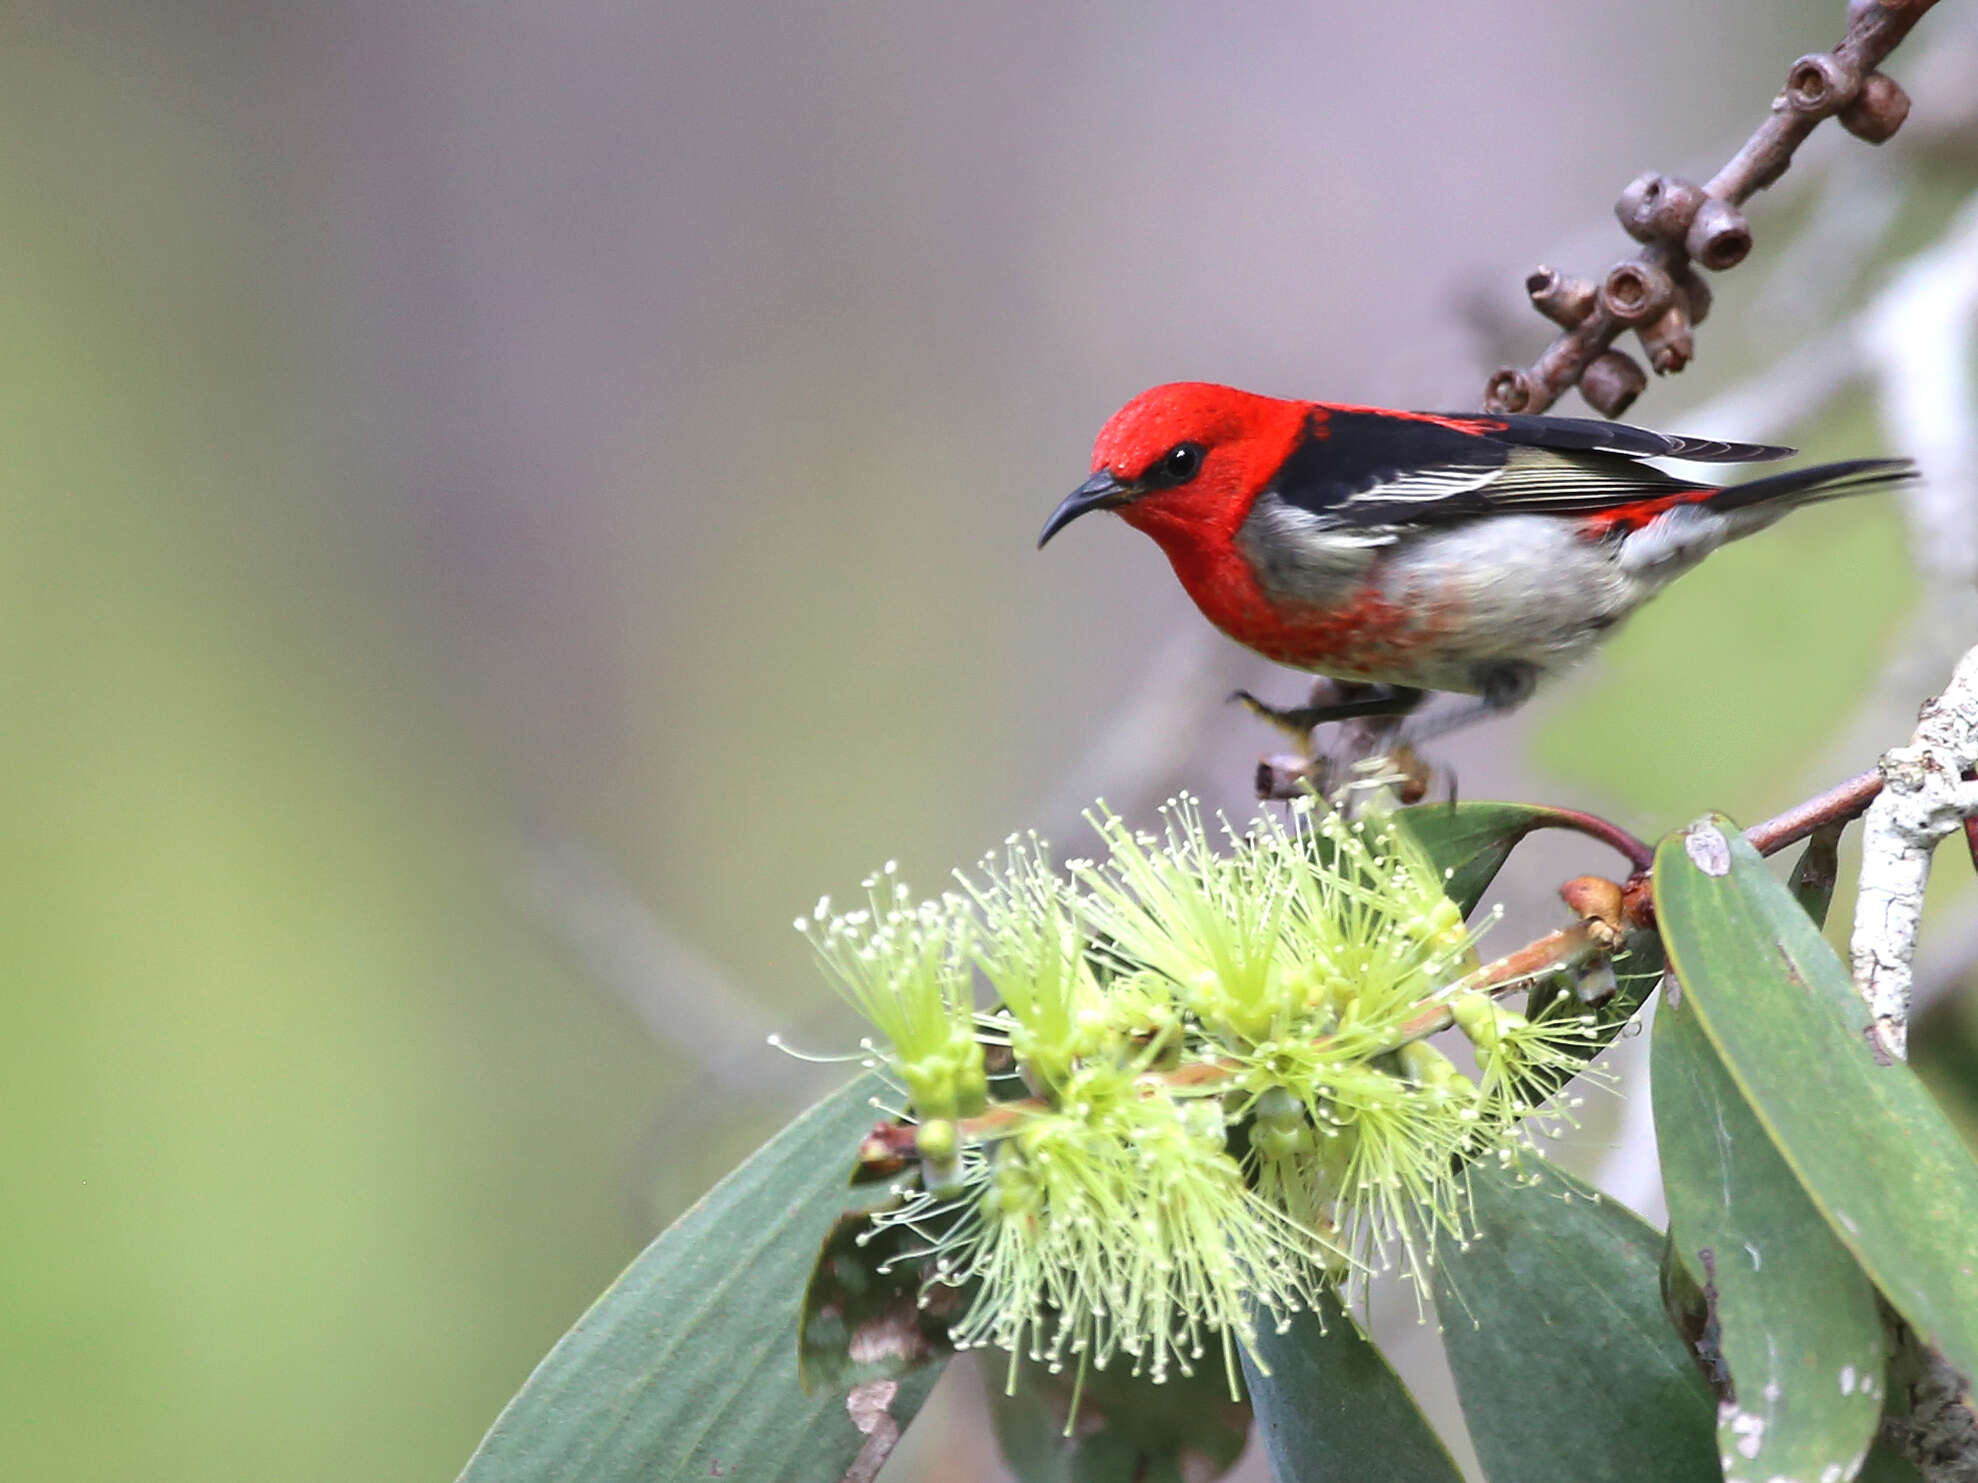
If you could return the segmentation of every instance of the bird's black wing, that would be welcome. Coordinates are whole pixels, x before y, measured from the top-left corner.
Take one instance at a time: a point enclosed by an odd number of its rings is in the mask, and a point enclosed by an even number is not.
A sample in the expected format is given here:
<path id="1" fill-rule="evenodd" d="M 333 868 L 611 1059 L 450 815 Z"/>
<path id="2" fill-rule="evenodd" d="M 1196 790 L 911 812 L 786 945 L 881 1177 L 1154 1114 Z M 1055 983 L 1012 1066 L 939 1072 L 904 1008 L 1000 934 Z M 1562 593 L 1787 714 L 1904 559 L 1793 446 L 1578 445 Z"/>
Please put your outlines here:
<path id="1" fill-rule="evenodd" d="M 1468 421 L 1484 436 L 1509 445 L 1573 452 L 1599 452 L 1620 454 L 1636 458 L 1668 457 L 1701 462 L 1738 462 L 1775 460 L 1791 456 L 1796 450 L 1790 447 L 1685 437 L 1600 420 L 1517 414 L 1448 414 L 1451 421 Z"/>
<path id="2" fill-rule="evenodd" d="M 1492 513 L 1592 514 L 1640 501 L 1702 488 L 1639 461 L 1655 455 L 1724 461 L 1780 457 L 1790 449 L 1682 438 L 1586 419 L 1468 414 L 1398 414 L 1372 409 L 1322 407 L 1314 412 L 1269 489 L 1284 503 L 1306 510 L 1334 527 L 1359 529 L 1449 523 Z"/>

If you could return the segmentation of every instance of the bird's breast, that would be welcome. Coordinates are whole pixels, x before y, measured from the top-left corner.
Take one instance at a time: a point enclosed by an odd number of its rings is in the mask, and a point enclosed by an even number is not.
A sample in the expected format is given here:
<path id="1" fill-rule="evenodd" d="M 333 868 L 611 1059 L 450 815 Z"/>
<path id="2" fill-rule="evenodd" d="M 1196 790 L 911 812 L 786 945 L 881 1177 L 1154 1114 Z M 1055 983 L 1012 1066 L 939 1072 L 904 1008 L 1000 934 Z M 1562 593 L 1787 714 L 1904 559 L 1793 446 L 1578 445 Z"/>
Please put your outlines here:
<path id="1" fill-rule="evenodd" d="M 1232 540 L 1164 539 L 1165 531 L 1150 530 L 1166 553 L 1182 585 L 1205 616 L 1228 636 L 1279 664 L 1351 678 L 1400 680 L 1424 647 L 1444 632 L 1453 615 L 1418 581 L 1396 589 L 1376 547 L 1366 543 L 1290 543 L 1254 528 L 1254 518 Z"/>

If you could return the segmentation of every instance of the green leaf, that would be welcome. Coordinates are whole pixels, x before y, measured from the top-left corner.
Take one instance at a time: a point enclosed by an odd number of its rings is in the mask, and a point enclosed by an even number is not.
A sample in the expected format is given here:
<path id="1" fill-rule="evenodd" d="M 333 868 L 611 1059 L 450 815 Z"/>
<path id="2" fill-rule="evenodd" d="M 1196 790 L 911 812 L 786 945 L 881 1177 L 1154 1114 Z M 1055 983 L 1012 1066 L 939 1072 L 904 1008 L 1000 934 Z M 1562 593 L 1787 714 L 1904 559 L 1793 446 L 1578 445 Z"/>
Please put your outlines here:
<path id="1" fill-rule="evenodd" d="M 1815 1210 L 1737 1091 L 1683 995 L 1663 1002 L 1653 1029 L 1652 1080 L 1655 1123 L 1675 1248 L 1702 1289 L 1731 1390 L 1718 1419 L 1718 1447 L 1730 1470 L 1748 1476 L 1816 1479 L 1852 1477 L 1877 1429 L 1887 1357 L 1873 1287 Z"/>
<path id="2" fill-rule="evenodd" d="M 1203 1357 L 1192 1376 L 1173 1371 L 1158 1385 L 1145 1375 L 1136 1377 L 1122 1356 L 1108 1369 L 1088 1372 L 1081 1385 L 1073 1371 L 1054 1372 L 1027 1360 L 1018 1368 L 1015 1394 L 1008 1394 L 1006 1357 L 988 1355 L 982 1368 L 996 1434 L 1011 1470 L 1026 1483 L 1212 1483 L 1234 1465 L 1247 1445 L 1252 1417 L 1248 1403 L 1230 1397 L 1230 1382 L 1219 1350 Z M 1066 1436 L 1066 1419 L 1076 1404 L 1072 1435 Z"/>
<path id="3" fill-rule="evenodd" d="M 1824 928 L 1838 875 L 1838 846 L 1845 826 L 1843 822 L 1821 826 L 1810 836 L 1790 879 L 1789 887 L 1794 897 L 1817 927 Z"/>
<path id="4" fill-rule="evenodd" d="M 1491 1483 L 1716 1483 L 1721 1478 L 1714 1438 L 1715 1407 L 1686 1349 L 1664 1316 L 1658 1275 L 1663 1236 L 1633 1213 L 1531 1154 L 1524 1157 L 1533 1184 L 1502 1168 L 1478 1167 L 1470 1179 L 1478 1235 L 1464 1246 L 1439 1246 L 1434 1271 L 1436 1308 L 1472 1440 Z"/>
<path id="5" fill-rule="evenodd" d="M 1420 803 L 1397 811 L 1440 868 L 1450 873 L 1445 890 L 1468 914 L 1473 911 L 1515 845 L 1531 832 L 1552 827 L 1586 833 L 1587 816 L 1545 806 L 1497 802 Z"/>
<path id="6" fill-rule="evenodd" d="M 1474 911 L 1515 845 L 1529 833 L 1545 825 L 1549 810 L 1527 805 L 1490 802 L 1421 803 L 1396 811 L 1439 868 L 1451 873 L 1444 888 L 1466 915 Z"/>
<path id="7" fill-rule="evenodd" d="M 1287 1331 L 1279 1334 L 1267 1318 L 1259 1325 L 1257 1358 L 1270 1368 L 1268 1376 L 1250 1355 L 1244 1355 L 1245 1378 L 1276 1483 L 1460 1483 L 1461 1473 L 1398 1376 L 1335 1295 L 1328 1293 L 1321 1311 L 1300 1313 Z"/>
<path id="8" fill-rule="evenodd" d="M 1923 1483 L 1918 1468 L 1894 1449 L 1886 1439 L 1878 1438 L 1870 1451 L 1861 1471 L 1857 1476 L 1858 1483 Z"/>
<path id="9" fill-rule="evenodd" d="M 1589 1014 L 1593 1022 L 1580 1059 L 1586 1062 L 1595 1059 L 1625 1027 L 1660 980 L 1664 965 L 1660 941 L 1653 931 L 1628 928 L 1608 967 L 1612 974 L 1608 995 L 1575 1011 Z M 1583 977 L 1578 987 L 1555 978 L 1535 984 L 1529 996 L 1526 1013 L 1534 1018 L 1550 1010 L 1557 1001 L 1577 999 L 1592 985 Z M 1558 1091 L 1576 1073 L 1563 1070 L 1529 1074 L 1524 1081 L 1530 1101 L 1541 1101 Z"/>
<path id="10" fill-rule="evenodd" d="M 877 1119 L 869 1101 L 882 1084 L 866 1075 L 798 1117 L 654 1241 L 551 1351 L 495 1423 L 462 1475 L 461 1483 L 637 1483 L 726 1476 L 808 1483 L 839 1479 L 867 1441 L 850 1417 L 843 1392 L 803 1393 L 798 1379 L 797 1324 L 800 1290 L 822 1241 L 849 1200 L 846 1174 L 862 1136 Z M 937 1373 L 930 1368 L 900 1381 L 888 1409 L 902 1428 L 917 1410 Z"/>
<path id="11" fill-rule="evenodd" d="M 803 1300 L 798 1335 L 800 1381 L 806 1389 L 828 1388 L 843 1392 L 868 1381 L 900 1378 L 926 1365 L 952 1356 L 949 1329 L 963 1302 L 960 1289 L 937 1284 L 923 1296 L 923 1270 L 907 1248 L 919 1238 L 904 1225 L 873 1229 L 867 1209 L 842 1213 L 818 1253 Z M 892 1199 L 882 1187 L 874 1204 Z"/>
<path id="12" fill-rule="evenodd" d="M 1729 821 L 1711 815 L 1662 842 L 1653 871 L 1655 906 L 1671 964 L 1685 999 L 1745 1101 L 1828 1225 L 1897 1311 L 1961 1372 L 1978 1374 L 1978 1167 L 1910 1068 L 1882 1053 L 1871 1037 L 1870 1012 L 1853 990 L 1848 972 L 1793 897 Z"/>

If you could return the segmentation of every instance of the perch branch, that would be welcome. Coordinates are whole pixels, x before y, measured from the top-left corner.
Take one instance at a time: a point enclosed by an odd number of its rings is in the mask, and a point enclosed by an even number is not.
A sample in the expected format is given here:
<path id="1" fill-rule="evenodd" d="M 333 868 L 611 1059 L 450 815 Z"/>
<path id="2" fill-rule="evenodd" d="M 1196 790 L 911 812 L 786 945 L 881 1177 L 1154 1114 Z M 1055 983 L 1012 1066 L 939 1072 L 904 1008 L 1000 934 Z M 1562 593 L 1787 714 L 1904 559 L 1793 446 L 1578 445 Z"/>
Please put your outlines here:
<path id="1" fill-rule="evenodd" d="M 1525 282 L 1534 305 L 1563 330 L 1528 369 L 1503 368 L 1490 378 L 1483 401 L 1490 411 L 1542 413 L 1574 385 L 1603 416 L 1619 417 L 1647 383 L 1640 365 L 1613 345 L 1633 329 L 1657 374 L 1680 371 L 1694 353 L 1694 327 L 1708 312 L 1710 292 L 1694 267 L 1723 271 L 1744 259 L 1752 243 L 1740 205 L 1783 175 L 1798 147 L 1824 118 L 1838 114 L 1847 130 L 1876 145 L 1894 135 L 1908 113 L 1909 102 L 1899 85 L 1875 70 L 1936 0 L 1853 0 L 1844 39 L 1830 52 L 1808 54 L 1793 64 L 1768 116 L 1727 164 L 1702 187 L 1655 172 L 1641 176 L 1625 190 L 1615 208 L 1624 228 L 1644 246 L 1613 267 L 1598 286 L 1541 266 Z"/>
<path id="2" fill-rule="evenodd" d="M 1745 832 L 1747 841 L 1762 855 L 1768 856 L 1811 835 L 1824 825 L 1845 822 L 1860 815 L 1883 788 L 1883 778 L 1879 772 L 1868 772 L 1853 777 Z"/>

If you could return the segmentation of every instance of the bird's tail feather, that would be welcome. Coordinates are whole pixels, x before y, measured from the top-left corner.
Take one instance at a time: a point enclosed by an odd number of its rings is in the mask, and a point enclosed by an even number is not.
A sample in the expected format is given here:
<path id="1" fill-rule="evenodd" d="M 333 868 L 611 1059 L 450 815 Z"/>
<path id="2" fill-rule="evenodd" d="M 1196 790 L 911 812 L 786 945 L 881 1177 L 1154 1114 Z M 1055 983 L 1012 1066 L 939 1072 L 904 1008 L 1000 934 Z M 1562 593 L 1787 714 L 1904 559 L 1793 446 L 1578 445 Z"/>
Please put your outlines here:
<path id="1" fill-rule="evenodd" d="M 1913 482 L 1918 476 L 1915 464 L 1909 459 L 1863 459 L 1821 465 L 1772 475 L 1723 488 L 1701 502 L 1708 510 L 1727 513 L 1775 502 L 1794 505 L 1859 494 Z"/>

